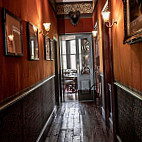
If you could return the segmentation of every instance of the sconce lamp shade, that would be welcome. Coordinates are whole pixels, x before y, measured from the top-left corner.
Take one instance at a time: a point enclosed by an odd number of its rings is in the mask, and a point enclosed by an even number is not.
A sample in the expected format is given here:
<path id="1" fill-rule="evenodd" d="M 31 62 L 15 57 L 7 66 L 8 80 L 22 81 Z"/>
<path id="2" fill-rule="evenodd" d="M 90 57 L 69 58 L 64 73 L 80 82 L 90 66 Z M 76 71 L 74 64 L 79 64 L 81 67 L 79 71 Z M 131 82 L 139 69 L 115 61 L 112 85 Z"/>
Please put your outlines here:
<path id="1" fill-rule="evenodd" d="M 36 34 L 37 31 L 37 27 L 33 25 L 33 29 Z"/>
<path id="2" fill-rule="evenodd" d="M 91 32 L 93 33 L 92 34 L 94 38 L 97 37 L 97 33 L 99 33 L 95 30 Z"/>
<path id="3" fill-rule="evenodd" d="M 108 22 L 110 17 L 110 12 L 108 11 L 104 12 L 102 12 L 102 15 L 104 22 Z"/>
<path id="4" fill-rule="evenodd" d="M 9 40 L 12 41 L 14 40 L 14 35 L 8 35 Z"/>
<path id="5" fill-rule="evenodd" d="M 49 32 L 51 24 L 52 23 L 43 23 L 43 25 L 46 31 Z"/>
<path id="6" fill-rule="evenodd" d="M 117 20 L 111 19 L 110 21 L 110 12 L 109 11 L 106 11 L 102 12 L 102 17 L 105 23 L 105 24 L 108 28 L 112 28 L 114 24 L 117 24 Z"/>

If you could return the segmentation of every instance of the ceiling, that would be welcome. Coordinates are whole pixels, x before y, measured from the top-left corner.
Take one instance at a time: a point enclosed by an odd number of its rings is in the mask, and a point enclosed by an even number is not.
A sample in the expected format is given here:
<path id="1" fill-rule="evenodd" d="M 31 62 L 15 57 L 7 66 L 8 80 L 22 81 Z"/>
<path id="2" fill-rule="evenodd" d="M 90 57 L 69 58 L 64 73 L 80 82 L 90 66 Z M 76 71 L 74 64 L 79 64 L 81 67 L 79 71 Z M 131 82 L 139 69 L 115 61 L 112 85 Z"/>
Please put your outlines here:
<path id="1" fill-rule="evenodd" d="M 89 15 L 87 14 L 92 14 L 93 10 L 92 2 L 86 2 L 88 3 L 84 2 L 79 2 L 81 3 L 63 3 L 65 4 L 61 3 L 63 4 L 60 3 L 56 4 L 56 7 L 57 15 L 68 15 L 70 11 L 76 10 L 74 11 L 80 11 L 81 16 L 83 14 L 84 15 L 85 14 Z"/>
<path id="2" fill-rule="evenodd" d="M 72 11 L 80 11 L 81 16 L 85 17 L 92 16 L 93 11 L 94 7 L 95 3 L 96 5 L 97 0 L 49 0 L 50 3 L 54 11 L 57 15 L 59 17 L 63 18 L 64 16 L 68 17 L 69 12 Z"/>

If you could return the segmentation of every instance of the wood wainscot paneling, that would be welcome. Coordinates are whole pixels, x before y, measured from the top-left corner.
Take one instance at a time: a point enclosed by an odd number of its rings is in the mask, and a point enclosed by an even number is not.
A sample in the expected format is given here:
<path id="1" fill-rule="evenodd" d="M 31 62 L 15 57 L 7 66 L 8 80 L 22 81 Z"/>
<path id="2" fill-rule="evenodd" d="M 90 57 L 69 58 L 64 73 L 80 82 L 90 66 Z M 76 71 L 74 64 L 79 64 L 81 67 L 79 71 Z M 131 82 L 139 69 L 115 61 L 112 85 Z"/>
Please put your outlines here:
<path id="1" fill-rule="evenodd" d="M 49 127 L 50 123 L 49 118 L 54 118 L 51 115 L 55 109 L 55 86 L 54 82 L 55 78 L 55 74 L 47 79 L 42 81 L 18 94 L 15 98 L 8 100 L 4 103 L 0 104 L 0 141 L 3 142 L 36 142 L 43 141 L 45 137 L 44 131 L 46 131 Z"/>
<path id="2" fill-rule="evenodd" d="M 0 113 L 0 141 L 3 142 L 22 142 L 23 125 L 22 114 L 22 101 L 20 101 L 15 104 L 9 107 L 1 112 Z"/>
<path id="3" fill-rule="evenodd" d="M 117 137 L 123 141 L 124 142 L 141 142 L 142 140 L 142 93 L 138 92 L 133 89 L 123 85 L 124 84 L 116 82 L 114 83 L 115 87 L 115 94 L 117 98 L 117 107 L 116 105 L 117 111 L 117 117 L 118 115 L 117 124 Z"/>

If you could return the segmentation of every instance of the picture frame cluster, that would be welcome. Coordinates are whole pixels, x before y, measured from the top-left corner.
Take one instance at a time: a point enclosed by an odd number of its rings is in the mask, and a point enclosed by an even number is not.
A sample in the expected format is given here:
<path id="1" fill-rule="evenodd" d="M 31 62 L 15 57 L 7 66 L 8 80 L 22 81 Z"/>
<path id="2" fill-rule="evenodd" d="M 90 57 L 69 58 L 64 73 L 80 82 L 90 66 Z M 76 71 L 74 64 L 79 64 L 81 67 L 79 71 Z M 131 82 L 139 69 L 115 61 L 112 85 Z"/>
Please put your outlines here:
<path id="1" fill-rule="evenodd" d="M 22 31 L 22 20 L 4 8 L 3 9 L 3 27 L 4 45 L 4 52 L 5 56 L 12 56 L 19 57 L 23 56 L 23 48 Z M 38 38 L 39 32 L 37 27 L 31 23 L 27 21 L 26 23 L 27 23 L 26 31 L 28 50 L 28 60 L 33 61 L 38 61 L 39 59 L 39 47 Z M 44 37 L 44 59 L 47 60 L 54 60 L 54 45 L 53 40 L 51 40 L 47 35 L 45 36 Z"/>

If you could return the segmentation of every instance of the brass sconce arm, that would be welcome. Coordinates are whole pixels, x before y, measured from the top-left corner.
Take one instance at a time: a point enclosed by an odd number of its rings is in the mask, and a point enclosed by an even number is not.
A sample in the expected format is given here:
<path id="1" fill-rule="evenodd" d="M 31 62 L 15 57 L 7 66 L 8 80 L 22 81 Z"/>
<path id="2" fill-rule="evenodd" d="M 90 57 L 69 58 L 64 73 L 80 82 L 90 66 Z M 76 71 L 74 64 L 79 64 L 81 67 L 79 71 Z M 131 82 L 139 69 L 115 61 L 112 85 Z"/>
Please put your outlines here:
<path id="1" fill-rule="evenodd" d="M 105 22 L 105 24 L 108 28 L 112 28 L 114 24 L 117 24 L 117 21 L 113 19 L 112 18 L 112 23 L 108 22 Z M 108 24 L 107 25 L 107 23 L 108 23 Z"/>
<path id="2" fill-rule="evenodd" d="M 43 30 L 40 30 L 39 33 L 40 34 L 44 35 L 42 36 L 47 36 L 49 32 L 50 31 L 46 31 L 45 34 Z"/>
<path id="3" fill-rule="evenodd" d="M 112 18 L 112 22 L 110 22 L 110 12 L 108 11 L 104 11 L 106 12 L 102 12 L 102 17 L 105 23 L 105 24 L 108 28 L 112 28 L 114 24 L 117 24 L 117 21 L 113 19 Z M 108 23 L 108 24 L 107 25 L 107 23 Z"/>

